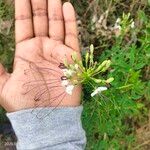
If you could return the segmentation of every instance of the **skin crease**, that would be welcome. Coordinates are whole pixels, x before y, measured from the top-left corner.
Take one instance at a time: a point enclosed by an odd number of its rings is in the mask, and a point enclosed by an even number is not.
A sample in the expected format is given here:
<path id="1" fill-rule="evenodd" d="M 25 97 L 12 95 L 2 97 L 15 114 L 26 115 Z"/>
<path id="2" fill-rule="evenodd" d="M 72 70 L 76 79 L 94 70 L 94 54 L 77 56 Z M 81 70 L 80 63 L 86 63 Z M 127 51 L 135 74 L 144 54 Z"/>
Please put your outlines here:
<path id="1" fill-rule="evenodd" d="M 71 64 L 71 56 L 74 51 L 76 51 L 80 58 L 80 53 L 75 13 L 73 6 L 68 2 L 67 2 L 62 5 L 61 0 L 20 0 L 15 0 L 15 15 L 16 21 L 15 25 L 16 41 L 16 49 L 14 61 L 13 71 L 11 74 L 7 73 L 0 63 L 0 105 L 8 112 L 12 112 L 24 109 L 33 108 L 36 106 L 39 107 L 50 106 L 48 107 L 65 106 L 76 106 L 80 105 L 81 90 L 80 86 L 75 88 L 72 95 L 64 94 L 66 95 L 61 101 L 61 96 L 56 98 L 59 94 L 64 92 L 64 87 L 57 88 L 52 90 L 52 87 L 60 86 L 60 82 L 53 82 L 54 78 L 60 79 L 63 74 L 61 69 L 58 67 L 60 62 L 63 63 L 65 56 Z M 45 71 L 40 68 L 45 68 L 53 70 L 57 71 Z M 40 96 L 41 92 L 43 88 L 46 89 L 44 94 Z M 35 101 L 35 97 L 38 97 L 38 101 Z M 54 98 L 53 102 L 49 101 Z M 47 84 L 51 82 L 53 84 Z M 34 90 L 30 89 L 34 88 Z"/>

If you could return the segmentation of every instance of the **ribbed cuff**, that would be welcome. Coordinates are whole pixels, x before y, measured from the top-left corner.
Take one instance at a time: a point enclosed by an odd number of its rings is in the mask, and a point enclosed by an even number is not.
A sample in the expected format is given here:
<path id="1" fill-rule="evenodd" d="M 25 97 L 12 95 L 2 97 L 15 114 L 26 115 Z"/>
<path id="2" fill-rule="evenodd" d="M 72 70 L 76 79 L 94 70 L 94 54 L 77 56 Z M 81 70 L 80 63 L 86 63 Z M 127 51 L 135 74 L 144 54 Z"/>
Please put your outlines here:
<path id="1" fill-rule="evenodd" d="M 79 141 L 81 146 L 84 149 L 86 142 L 85 132 L 84 131 L 82 127 L 81 118 L 81 114 L 83 109 L 82 105 L 78 107 L 60 107 L 53 109 L 55 108 L 38 108 L 34 109 L 34 113 L 31 113 L 33 109 L 29 109 L 11 113 L 7 113 L 7 116 L 10 120 L 17 137 L 18 138 L 17 147 L 18 150 L 23 150 L 32 149 L 30 150 L 39 149 L 43 149 L 47 147 L 51 147 L 51 148 L 57 145 L 70 141 Z M 38 118 L 38 114 L 41 112 L 42 114 L 46 114 L 47 112 L 51 112 L 50 114 L 43 118 Z"/>

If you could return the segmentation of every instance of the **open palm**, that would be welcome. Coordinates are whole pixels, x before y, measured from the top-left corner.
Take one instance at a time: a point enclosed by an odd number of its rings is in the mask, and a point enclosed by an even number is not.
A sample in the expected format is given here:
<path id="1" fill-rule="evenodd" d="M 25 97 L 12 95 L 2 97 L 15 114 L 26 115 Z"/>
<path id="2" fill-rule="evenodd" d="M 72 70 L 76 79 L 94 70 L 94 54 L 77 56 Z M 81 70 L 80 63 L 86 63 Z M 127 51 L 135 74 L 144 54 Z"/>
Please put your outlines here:
<path id="1" fill-rule="evenodd" d="M 1 65 L 0 70 L 1 77 L 0 78 L 0 87 L 1 97 L 0 104 L 9 112 L 15 111 L 27 108 L 32 108 L 36 106 L 40 107 L 47 106 L 75 106 L 80 104 L 80 94 L 81 88 L 79 87 L 76 88 L 71 96 L 64 93 L 64 89 L 60 85 L 60 79 L 63 75 L 61 68 L 59 68 L 61 62 L 62 64 L 66 56 L 69 62 L 71 60 L 71 56 L 74 50 L 80 55 L 76 23 L 75 12 L 71 4 L 67 2 L 62 6 L 61 0 L 15 0 L 15 6 L 16 14 L 15 12 L 16 24 L 16 51 L 14 61 L 14 69 L 12 74 L 8 74 Z M 50 103 L 50 99 L 54 99 Z"/>

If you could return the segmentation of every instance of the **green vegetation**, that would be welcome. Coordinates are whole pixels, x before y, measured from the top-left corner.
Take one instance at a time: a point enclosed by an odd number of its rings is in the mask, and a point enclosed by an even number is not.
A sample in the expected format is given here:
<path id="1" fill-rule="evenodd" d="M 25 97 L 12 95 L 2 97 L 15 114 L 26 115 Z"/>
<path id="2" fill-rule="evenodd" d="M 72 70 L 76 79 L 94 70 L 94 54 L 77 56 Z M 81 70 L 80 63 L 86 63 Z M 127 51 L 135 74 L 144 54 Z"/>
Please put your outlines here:
<path id="1" fill-rule="evenodd" d="M 114 77 L 115 80 L 111 83 L 110 89 L 102 93 L 100 97 L 91 98 L 90 94 L 92 93 L 91 88 L 87 86 L 84 89 L 84 93 L 83 98 L 84 102 L 83 123 L 84 127 L 86 130 L 88 141 L 87 150 L 118 150 L 135 149 L 146 150 L 150 144 L 149 139 L 144 138 L 144 129 L 142 134 L 144 141 L 139 139 L 138 130 L 148 124 L 150 114 L 149 110 L 150 106 L 150 0 L 70 0 L 74 5 L 77 11 L 78 24 L 80 33 L 79 37 L 83 54 L 87 51 L 92 43 L 95 47 L 94 56 L 95 54 L 95 61 L 101 63 L 105 60 L 111 60 L 112 63 L 110 68 L 107 72 L 103 74 L 104 78 Z M 10 72 L 12 68 L 14 49 L 14 35 L 13 33 L 14 29 L 13 10 L 11 2 L 6 3 L 5 0 L 0 0 L 0 60 Z M 5 118 L 2 110 L 0 110 L 0 122 L 4 122 Z M 150 129 L 146 131 L 150 134 Z"/>
<path id="2" fill-rule="evenodd" d="M 1 0 L 0 3 L 0 62 L 5 66 L 8 71 L 11 71 L 12 69 L 13 58 L 14 52 L 14 27 L 13 23 L 14 21 L 13 16 L 14 16 L 13 12 L 12 3 L 8 2 L 10 1 Z M 1 108 L 0 110 L 0 123 L 2 123 L 6 121 L 6 116 L 5 118 L 4 112 Z"/>

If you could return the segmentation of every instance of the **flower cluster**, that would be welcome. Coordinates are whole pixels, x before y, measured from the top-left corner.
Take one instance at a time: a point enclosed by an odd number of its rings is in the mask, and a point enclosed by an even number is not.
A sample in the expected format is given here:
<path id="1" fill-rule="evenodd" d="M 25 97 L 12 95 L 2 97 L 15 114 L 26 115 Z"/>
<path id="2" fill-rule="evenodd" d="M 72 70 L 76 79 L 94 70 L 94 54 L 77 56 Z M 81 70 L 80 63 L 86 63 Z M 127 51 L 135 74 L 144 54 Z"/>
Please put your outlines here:
<path id="1" fill-rule="evenodd" d="M 65 87 L 66 90 L 64 91 L 70 95 L 72 95 L 73 90 L 75 86 L 82 84 L 86 86 L 87 84 L 92 86 L 92 87 L 94 91 L 91 95 L 92 97 L 103 91 L 107 90 L 107 89 L 106 85 L 111 83 L 114 79 L 113 77 L 106 79 L 106 80 L 102 78 L 101 74 L 102 74 L 107 71 L 111 64 L 111 62 L 110 60 L 106 60 L 101 63 L 94 62 L 94 47 L 92 44 L 90 47 L 90 51 L 87 52 L 83 61 L 79 60 L 76 53 L 75 52 L 72 56 L 73 64 L 68 64 L 67 60 L 66 62 L 65 60 L 64 65 L 65 66 L 62 70 L 64 75 L 62 78 L 62 86 Z M 102 86 L 97 87 L 97 84 Z"/>
<path id="2" fill-rule="evenodd" d="M 122 18 L 119 18 L 117 19 L 113 28 L 114 31 L 116 36 L 118 37 L 119 36 L 123 33 L 121 32 L 127 32 L 131 29 L 134 29 L 135 27 L 135 23 L 132 18 L 131 20 L 130 17 L 130 13 L 128 14 L 123 14 Z"/>

